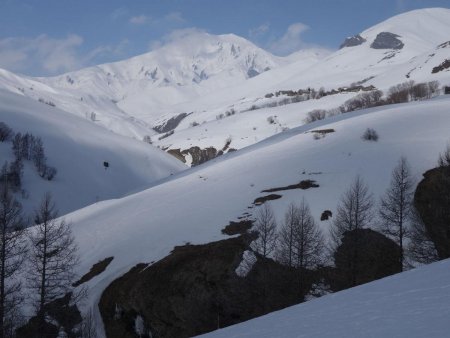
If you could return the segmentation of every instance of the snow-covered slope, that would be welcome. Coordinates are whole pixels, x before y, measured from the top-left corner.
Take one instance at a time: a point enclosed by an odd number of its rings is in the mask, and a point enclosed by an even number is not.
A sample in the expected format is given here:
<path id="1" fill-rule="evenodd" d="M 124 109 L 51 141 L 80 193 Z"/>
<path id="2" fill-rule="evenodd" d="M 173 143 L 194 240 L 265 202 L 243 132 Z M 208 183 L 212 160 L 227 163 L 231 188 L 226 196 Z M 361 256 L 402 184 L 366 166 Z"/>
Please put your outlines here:
<path id="1" fill-rule="evenodd" d="M 0 120 L 10 126 L 16 132 L 29 133 L 42 138 L 49 165 L 55 167 L 58 173 L 52 181 L 43 180 L 37 173 L 30 161 L 25 161 L 23 188 L 27 191 L 28 197 L 20 199 L 27 213 L 35 209 L 45 192 L 50 191 L 53 195 L 62 214 L 72 211 L 104 199 L 119 198 L 128 193 L 144 189 L 155 181 L 187 168 L 177 160 L 148 144 L 115 134 L 105 129 L 58 109 L 0 89 Z M 0 143 L 0 164 L 14 159 L 11 149 L 11 142 Z M 110 166 L 106 171 L 103 165 L 104 160 L 108 162 Z"/>
<path id="2" fill-rule="evenodd" d="M 276 57 L 252 44 L 248 41 L 232 34 L 215 36 L 205 33 L 195 33 L 186 35 L 154 51 L 124 61 L 102 65 L 66 74 L 53 78 L 44 78 L 38 79 L 54 87 L 63 89 L 76 95 L 81 92 L 90 94 L 97 97 L 106 97 L 115 102 L 119 108 L 131 115 L 148 122 L 152 122 L 161 115 L 161 110 L 171 105 L 192 100 L 197 97 L 236 84 L 259 74 L 287 63 L 284 59 Z"/>
<path id="3" fill-rule="evenodd" d="M 371 84 L 383 90 L 394 84 L 408 80 L 414 80 L 420 82 L 432 79 L 444 81 L 448 83 L 450 80 L 448 72 L 433 75 L 431 72 L 432 68 L 440 64 L 450 53 L 450 48 L 437 48 L 443 43 L 447 42 L 450 38 L 447 32 L 450 30 L 450 9 L 440 8 L 431 8 L 407 12 L 393 17 L 358 34 L 366 41 L 359 45 L 351 47 L 343 47 L 306 71 L 296 74 L 292 74 L 292 78 L 281 84 L 287 88 L 305 87 L 305 86 L 333 88 L 370 78 L 366 83 Z M 380 33 L 390 33 L 396 35 L 396 39 L 404 45 L 390 48 L 375 48 L 374 43 Z"/>
<path id="4" fill-rule="evenodd" d="M 450 9 L 435 8 L 413 11 L 398 15 L 360 33 L 361 38 L 366 41 L 357 46 L 345 47 L 315 62 L 298 61 L 268 72 L 224 91 L 219 91 L 193 101 L 171 107 L 174 112 L 192 112 L 175 130 L 174 134 L 157 143 L 163 148 L 184 149 L 195 144 L 203 147 L 212 146 L 219 150 L 229 135 L 237 142 L 230 147 L 238 148 L 259 141 L 284 129 L 302 125 L 307 112 L 317 108 L 329 108 L 338 107 L 343 101 L 344 95 L 333 95 L 320 100 L 304 102 L 286 107 L 249 111 L 250 107 L 270 103 L 280 102 L 285 96 L 266 98 L 264 94 L 273 93 L 280 90 L 294 90 L 312 88 L 330 90 L 357 84 L 367 86 L 372 85 L 386 93 L 391 86 L 412 80 L 418 82 L 439 81 L 441 85 L 450 85 L 450 69 L 434 72 L 432 70 L 450 58 L 450 46 L 448 32 L 450 28 Z M 393 34 L 400 44 L 385 48 L 377 48 L 386 38 L 376 38 L 385 33 Z M 217 117 L 231 110 L 235 111 L 237 115 L 216 122 Z M 278 116 L 279 123 L 268 127 L 265 120 L 270 116 Z M 201 123 L 201 134 L 190 127 L 197 123 Z M 355 92 L 345 96 L 347 100 L 359 93 Z M 240 138 L 245 138 L 245 142 L 239 142 Z M 220 132 L 216 126 L 220 123 Z"/>
<path id="5" fill-rule="evenodd" d="M 165 149 L 184 149 L 193 146 L 221 148 L 230 135 L 235 141 L 245 137 L 245 142 L 237 142 L 230 147 L 238 148 L 251 144 L 288 128 L 296 127 L 303 124 L 305 113 L 317 107 L 335 108 L 342 103 L 343 96 L 334 96 L 311 103 L 299 104 L 287 110 L 282 108 L 288 118 L 268 128 L 263 120 L 279 114 L 280 108 L 267 109 L 265 113 L 247 111 L 254 105 L 269 103 L 273 105 L 287 96 L 268 98 L 264 95 L 282 90 L 317 89 L 323 87 L 328 90 L 349 86 L 353 83 L 373 86 L 385 91 L 391 86 L 410 80 L 421 82 L 437 80 L 443 85 L 450 84 L 450 73 L 448 69 L 432 73 L 433 69 L 450 57 L 450 46 L 448 32 L 450 28 L 450 9 L 432 8 L 412 11 L 395 16 L 360 33 L 358 45 L 344 47 L 333 53 L 318 49 L 300 51 L 284 58 L 274 56 L 242 38 L 230 34 L 217 36 L 204 33 L 186 34 L 156 50 L 127 60 L 88 68 L 51 78 L 23 78 L 4 71 L 0 72 L 0 86 L 33 98 L 52 102 L 59 108 L 80 116 L 117 133 L 139 139 L 149 134 L 155 144 Z M 174 124 L 174 134 L 159 142 L 159 136 L 152 128 L 163 124 L 182 113 L 189 114 L 178 126 Z M 237 113 L 234 117 L 220 121 L 220 131 L 217 131 L 217 117 L 233 110 Z M 192 126 L 202 123 L 203 136 L 197 137 L 199 129 Z M 252 129 L 249 134 L 246 128 L 234 128 L 249 123 Z"/>
<path id="6" fill-rule="evenodd" d="M 450 292 L 450 259 L 436 263 L 337 293 L 295 306 L 252 320 L 201 336 L 205 338 L 267 338 L 271 337 L 288 338 L 306 337 L 311 338 L 358 338 L 362 337 L 435 338 L 447 337 L 450 330 Z"/>
<path id="7" fill-rule="evenodd" d="M 305 190 L 280 191 L 282 198 L 272 202 L 277 218 L 281 220 L 287 204 L 305 197 L 309 203 L 314 217 L 318 221 L 322 212 L 327 209 L 335 212 L 337 202 L 356 175 L 360 174 L 369 185 L 377 200 L 389 183 L 391 171 L 401 156 L 406 156 L 410 162 L 416 179 L 420 179 L 422 173 L 435 165 L 439 153 L 444 149 L 449 137 L 450 116 L 448 112 L 450 98 L 440 98 L 434 100 L 382 107 L 338 116 L 332 119 L 290 130 L 235 153 L 223 156 L 198 167 L 173 176 L 160 184 L 139 193 L 117 200 L 101 202 L 68 215 L 66 219 L 72 222 L 75 236 L 80 247 L 81 259 L 80 274 L 86 273 L 95 262 L 114 255 L 114 259 L 104 273 L 89 282 L 90 304 L 96 304 L 104 288 L 137 263 L 156 261 L 166 256 L 176 246 L 185 243 L 204 243 L 224 238 L 220 231 L 230 220 L 235 220 L 245 212 L 253 212 L 252 204 L 255 198 L 265 195 L 261 190 L 297 183 L 301 180 L 312 179 L 321 187 Z M 375 129 L 381 138 L 377 142 L 362 141 L 361 136 L 367 127 Z M 323 138 L 316 140 L 310 130 L 327 128 L 336 130 Z M 326 231 L 329 222 L 320 222 L 321 227 Z"/>

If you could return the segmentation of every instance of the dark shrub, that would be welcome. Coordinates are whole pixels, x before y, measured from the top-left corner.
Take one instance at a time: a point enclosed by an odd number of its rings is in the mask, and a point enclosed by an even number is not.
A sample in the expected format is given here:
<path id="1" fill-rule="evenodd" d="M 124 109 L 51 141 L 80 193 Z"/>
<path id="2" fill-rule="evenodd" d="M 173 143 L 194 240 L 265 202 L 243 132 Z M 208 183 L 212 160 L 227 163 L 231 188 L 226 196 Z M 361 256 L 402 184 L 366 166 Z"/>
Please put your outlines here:
<path id="1" fill-rule="evenodd" d="M 315 110 L 308 112 L 307 116 L 305 119 L 305 123 L 311 123 L 316 121 L 325 119 L 326 115 L 327 115 L 327 111 L 322 109 L 315 109 Z"/>
<path id="2" fill-rule="evenodd" d="M 372 141 L 377 141 L 379 137 L 377 133 L 374 129 L 370 128 L 367 128 L 362 137 L 363 140 Z"/>
<path id="3" fill-rule="evenodd" d="M 8 141 L 12 138 L 14 133 L 13 132 L 11 128 L 5 123 L 4 122 L 0 122 L 0 142 L 3 142 Z"/>

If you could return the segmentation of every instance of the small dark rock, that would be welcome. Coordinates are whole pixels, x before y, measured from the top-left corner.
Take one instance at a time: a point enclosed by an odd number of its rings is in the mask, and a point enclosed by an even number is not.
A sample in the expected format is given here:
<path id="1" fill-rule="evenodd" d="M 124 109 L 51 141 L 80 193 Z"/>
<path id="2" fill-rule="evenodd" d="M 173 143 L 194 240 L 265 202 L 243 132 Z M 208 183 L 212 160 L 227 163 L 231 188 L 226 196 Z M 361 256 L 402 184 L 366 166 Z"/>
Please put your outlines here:
<path id="1" fill-rule="evenodd" d="M 360 45 L 367 41 L 366 40 L 358 34 L 351 37 L 347 37 L 344 41 L 340 46 L 339 49 L 341 49 L 345 47 L 352 47 Z"/>
<path id="2" fill-rule="evenodd" d="M 253 203 L 255 205 L 260 205 L 266 202 L 266 201 L 275 200 L 280 198 L 283 196 L 276 194 L 272 194 L 268 195 L 256 198 Z"/>
<path id="3" fill-rule="evenodd" d="M 325 210 L 321 215 L 321 216 L 320 220 L 323 221 L 327 220 L 332 217 L 332 212 L 329 210 Z"/>
<path id="4" fill-rule="evenodd" d="M 225 228 L 221 230 L 222 233 L 230 236 L 240 234 L 245 234 L 252 226 L 254 221 L 246 219 L 248 220 L 242 220 L 238 222 L 230 221 L 230 222 Z"/>
<path id="5" fill-rule="evenodd" d="M 82 276 L 77 282 L 73 283 L 72 287 L 73 286 L 76 287 L 88 281 L 105 271 L 106 267 L 110 264 L 114 257 L 108 257 L 97 263 L 92 266 L 89 272 Z"/>
<path id="6" fill-rule="evenodd" d="M 311 188 L 317 188 L 320 186 L 313 180 L 303 180 L 299 182 L 299 183 L 282 187 L 279 187 L 267 189 L 262 191 L 263 192 L 274 192 L 288 190 L 296 189 L 300 189 L 305 190 Z"/>

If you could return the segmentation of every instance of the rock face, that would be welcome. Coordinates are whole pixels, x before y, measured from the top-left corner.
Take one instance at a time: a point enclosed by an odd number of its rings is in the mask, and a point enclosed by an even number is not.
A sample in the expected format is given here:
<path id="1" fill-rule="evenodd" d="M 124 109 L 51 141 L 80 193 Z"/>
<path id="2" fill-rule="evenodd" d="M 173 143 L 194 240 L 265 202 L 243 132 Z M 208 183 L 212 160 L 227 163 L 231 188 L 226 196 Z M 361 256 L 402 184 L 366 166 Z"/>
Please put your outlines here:
<path id="1" fill-rule="evenodd" d="M 236 268 L 241 265 L 243 254 L 248 248 L 251 237 L 248 235 L 203 245 L 187 245 L 175 248 L 171 254 L 153 265 L 139 264 L 123 276 L 112 283 L 103 293 L 99 305 L 108 338 L 129 338 L 137 336 L 136 332 L 137 328 L 143 337 L 189 337 L 241 322 L 299 302 L 302 298 L 296 287 L 295 271 L 282 266 L 271 260 L 265 260 L 260 257 L 245 277 L 239 277 L 236 273 Z"/>
<path id="2" fill-rule="evenodd" d="M 170 131 L 176 128 L 182 120 L 190 114 L 186 113 L 180 113 L 180 114 L 171 118 L 164 123 L 160 125 L 153 127 L 154 130 L 160 133 L 165 133 Z"/>
<path id="3" fill-rule="evenodd" d="M 397 39 L 401 36 L 388 32 L 382 32 L 377 35 L 377 36 L 373 42 L 370 46 L 371 48 L 376 49 L 392 49 L 399 50 L 403 48 L 404 44 L 401 40 Z"/>
<path id="4" fill-rule="evenodd" d="M 179 149 L 169 149 L 167 152 L 178 159 L 184 163 L 186 163 L 186 156 L 191 156 L 192 158 L 191 167 L 196 166 L 208 161 L 214 158 L 223 154 L 223 151 L 218 151 L 213 147 L 209 147 L 202 149 L 197 146 L 195 146 L 188 149 L 182 151 Z M 227 152 L 231 152 L 230 148 Z"/>
<path id="5" fill-rule="evenodd" d="M 341 49 L 345 47 L 352 47 L 360 45 L 367 41 L 366 40 L 358 34 L 351 37 L 347 37 L 344 41 L 340 46 L 339 49 Z"/>
<path id="6" fill-rule="evenodd" d="M 46 317 L 44 324 L 40 322 L 37 316 L 31 317 L 25 325 L 17 329 L 16 336 L 18 338 L 24 338 L 37 337 L 37 332 L 41 333 L 42 337 L 51 338 L 65 337 L 72 338 L 80 337 L 77 328 L 82 321 L 82 318 L 79 310 L 76 304 L 72 304 L 72 293 L 69 293 L 64 296 L 56 299 L 45 305 Z"/>
<path id="7" fill-rule="evenodd" d="M 342 239 L 342 243 L 337 249 L 334 255 L 336 270 L 336 276 L 333 282 L 334 283 L 333 290 L 340 290 L 382 278 L 396 273 L 401 272 L 400 253 L 400 247 L 393 241 L 382 234 L 370 229 L 360 229 L 346 232 Z M 356 276 L 355 285 L 353 285 L 352 276 L 352 271 L 356 271 Z M 356 265 L 353 264 L 353 258 L 356 256 Z M 355 253 L 355 244 L 357 249 L 357 256 Z"/>
<path id="8" fill-rule="evenodd" d="M 433 67 L 432 72 L 433 74 L 447 69 L 450 68 L 450 59 L 446 59 L 439 65 L 435 67 Z"/>
<path id="9" fill-rule="evenodd" d="M 219 155 L 217 151 L 214 147 L 210 147 L 202 149 L 197 146 L 195 146 L 181 152 L 185 155 L 191 154 L 192 158 L 192 166 L 195 166 L 201 164 L 214 158 L 218 156 Z"/>
<path id="10" fill-rule="evenodd" d="M 420 216 L 431 239 L 434 243 L 440 259 L 450 258 L 450 166 L 445 167 L 439 167 L 426 172 L 422 181 L 418 184 L 414 198 L 414 204 Z"/>

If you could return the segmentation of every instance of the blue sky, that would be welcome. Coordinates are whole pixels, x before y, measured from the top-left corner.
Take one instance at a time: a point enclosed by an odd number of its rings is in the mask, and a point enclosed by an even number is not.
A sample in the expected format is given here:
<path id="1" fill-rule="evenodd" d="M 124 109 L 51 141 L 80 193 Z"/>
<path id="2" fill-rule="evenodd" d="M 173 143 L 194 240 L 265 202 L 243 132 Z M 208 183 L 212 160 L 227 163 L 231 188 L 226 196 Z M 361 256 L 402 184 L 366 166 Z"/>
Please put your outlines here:
<path id="1" fill-rule="evenodd" d="M 183 29 L 200 30 L 215 34 L 233 33 L 246 38 L 277 55 L 285 55 L 302 48 L 317 47 L 336 49 L 346 36 L 353 35 L 392 16 L 412 9 L 430 7 L 450 7 L 450 0 L 317 0 L 313 1 L 291 0 L 124 0 L 0 0 L 0 68 L 29 75 L 42 76 L 57 74 L 91 65 L 123 59 L 146 52 L 167 42 L 172 32 Z"/>

